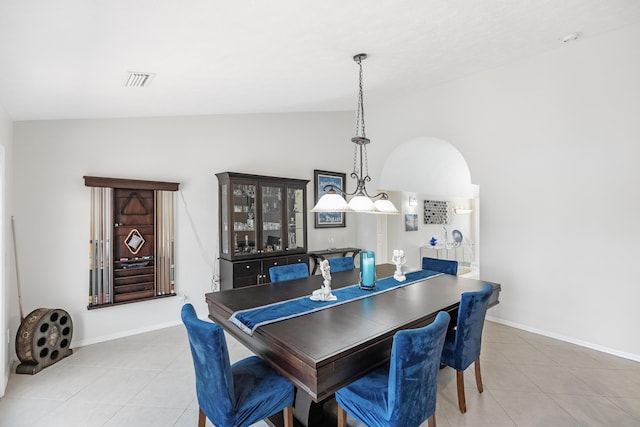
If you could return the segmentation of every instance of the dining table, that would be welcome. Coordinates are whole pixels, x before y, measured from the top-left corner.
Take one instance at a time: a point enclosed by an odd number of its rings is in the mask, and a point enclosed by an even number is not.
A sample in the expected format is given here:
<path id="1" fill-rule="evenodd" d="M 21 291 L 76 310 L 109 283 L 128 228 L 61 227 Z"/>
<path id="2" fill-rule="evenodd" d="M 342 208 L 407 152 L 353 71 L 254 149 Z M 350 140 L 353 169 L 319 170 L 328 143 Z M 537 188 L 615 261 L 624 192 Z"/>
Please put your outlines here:
<path id="1" fill-rule="evenodd" d="M 382 292 L 375 291 L 353 300 L 342 299 L 324 308 L 260 324 L 252 330 L 238 327 L 233 317 L 256 308 L 279 306 L 294 300 L 306 302 L 307 297 L 323 286 L 323 277 L 319 275 L 269 284 L 243 287 L 205 294 L 210 319 L 222 326 L 224 330 L 294 384 L 297 389 L 294 410 L 297 426 L 332 425 L 333 419 L 327 422 L 323 404 L 333 398 L 334 392 L 389 361 L 394 334 L 400 330 L 422 327 L 431 323 L 440 311 L 447 311 L 452 317 L 450 328 L 454 328 L 461 293 L 480 290 L 486 282 L 494 286 L 489 307 L 498 304 L 501 284 L 434 272 L 430 276 L 419 280 L 407 281 Z M 336 295 L 341 288 L 347 291 L 358 286 L 360 271 L 356 269 L 331 274 L 331 288 Z M 376 265 L 376 279 L 391 278 L 397 267 L 392 264 Z M 404 269 L 408 278 L 417 269 Z M 277 415 L 270 424 L 278 425 Z"/>

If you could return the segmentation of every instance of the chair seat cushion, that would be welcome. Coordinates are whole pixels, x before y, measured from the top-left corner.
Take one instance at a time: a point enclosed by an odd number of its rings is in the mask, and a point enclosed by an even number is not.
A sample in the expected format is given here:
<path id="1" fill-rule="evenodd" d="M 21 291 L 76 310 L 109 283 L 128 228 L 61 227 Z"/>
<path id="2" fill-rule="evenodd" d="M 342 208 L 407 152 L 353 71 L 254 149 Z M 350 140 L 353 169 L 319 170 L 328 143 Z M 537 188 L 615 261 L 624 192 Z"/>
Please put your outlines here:
<path id="1" fill-rule="evenodd" d="M 360 422 L 369 427 L 384 426 L 394 426 L 394 420 L 389 420 L 386 409 L 388 405 L 389 371 L 389 364 L 384 366 L 342 388 L 335 393 L 336 401 L 350 414 Z"/>
<path id="2" fill-rule="evenodd" d="M 271 368 L 262 360 L 254 355 L 235 363 L 231 367 L 236 398 L 236 412 L 233 426 L 243 426 L 252 424 L 264 419 L 293 404 L 294 394 L 294 386 Z"/>

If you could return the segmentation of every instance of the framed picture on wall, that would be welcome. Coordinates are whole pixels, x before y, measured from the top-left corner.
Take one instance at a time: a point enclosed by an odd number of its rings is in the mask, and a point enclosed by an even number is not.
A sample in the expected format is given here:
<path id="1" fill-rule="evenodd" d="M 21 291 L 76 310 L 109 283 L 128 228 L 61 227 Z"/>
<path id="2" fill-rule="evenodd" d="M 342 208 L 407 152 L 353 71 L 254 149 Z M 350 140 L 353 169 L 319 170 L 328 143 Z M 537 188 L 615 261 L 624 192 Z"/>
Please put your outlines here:
<path id="1" fill-rule="evenodd" d="M 405 231 L 417 231 L 418 229 L 418 215 L 416 214 L 405 214 Z"/>
<path id="2" fill-rule="evenodd" d="M 318 170 L 314 170 L 314 184 L 315 204 L 327 192 L 323 189 L 328 185 L 332 185 L 341 190 L 345 190 L 346 173 L 333 172 Z M 325 228 L 346 227 L 346 216 L 344 212 L 317 212 L 315 215 L 315 228 Z"/>

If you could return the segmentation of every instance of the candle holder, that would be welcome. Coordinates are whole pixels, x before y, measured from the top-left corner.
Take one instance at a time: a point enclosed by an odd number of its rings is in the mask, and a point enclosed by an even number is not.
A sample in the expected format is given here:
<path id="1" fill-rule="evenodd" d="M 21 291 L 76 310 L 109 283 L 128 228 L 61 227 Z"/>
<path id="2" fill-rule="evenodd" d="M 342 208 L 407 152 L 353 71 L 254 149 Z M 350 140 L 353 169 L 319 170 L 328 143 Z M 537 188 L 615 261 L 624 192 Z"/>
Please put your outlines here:
<path id="1" fill-rule="evenodd" d="M 360 280 L 359 287 L 364 290 L 374 290 L 376 287 L 376 273 L 375 269 L 376 265 L 375 260 L 375 252 L 371 251 L 360 251 Z"/>

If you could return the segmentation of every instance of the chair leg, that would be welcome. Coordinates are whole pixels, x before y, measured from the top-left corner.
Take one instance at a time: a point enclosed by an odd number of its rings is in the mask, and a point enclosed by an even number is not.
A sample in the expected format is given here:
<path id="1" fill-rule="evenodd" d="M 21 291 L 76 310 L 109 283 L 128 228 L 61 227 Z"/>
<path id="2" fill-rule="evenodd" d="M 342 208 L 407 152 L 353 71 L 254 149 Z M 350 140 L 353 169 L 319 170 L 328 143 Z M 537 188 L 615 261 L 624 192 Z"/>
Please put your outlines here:
<path id="1" fill-rule="evenodd" d="M 461 413 L 466 413 L 466 404 L 464 386 L 464 371 L 456 371 L 457 387 L 459 407 Z"/>
<path id="2" fill-rule="evenodd" d="M 293 419 L 293 406 L 289 406 L 285 407 L 283 411 L 284 423 L 284 427 L 292 427 L 294 426 Z"/>
<path id="3" fill-rule="evenodd" d="M 428 427 L 436 427 L 436 422 L 435 411 L 428 419 Z"/>
<path id="4" fill-rule="evenodd" d="M 338 427 L 347 427 L 347 421 L 346 423 L 347 414 L 345 410 L 338 404 Z"/>
<path id="5" fill-rule="evenodd" d="M 474 363 L 475 371 L 475 375 L 477 387 L 480 393 L 484 392 L 483 391 L 483 387 L 481 375 L 480 361 L 479 356 Z"/>
<path id="6" fill-rule="evenodd" d="M 206 421 L 206 417 L 203 411 L 199 407 L 198 425 L 198 427 L 205 427 Z"/>

